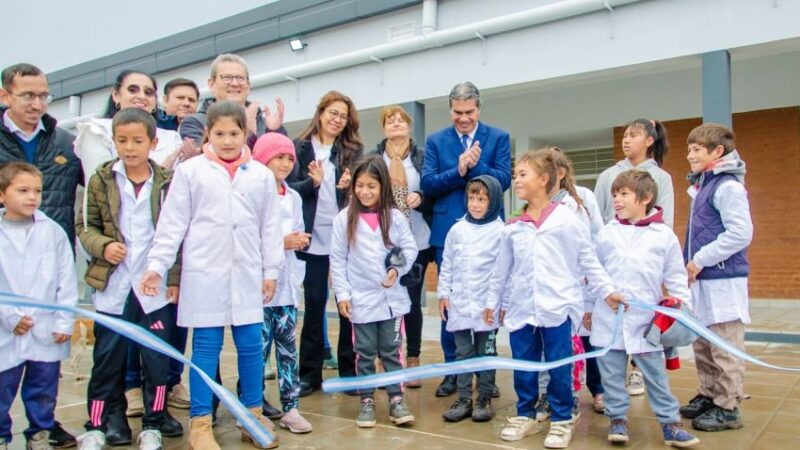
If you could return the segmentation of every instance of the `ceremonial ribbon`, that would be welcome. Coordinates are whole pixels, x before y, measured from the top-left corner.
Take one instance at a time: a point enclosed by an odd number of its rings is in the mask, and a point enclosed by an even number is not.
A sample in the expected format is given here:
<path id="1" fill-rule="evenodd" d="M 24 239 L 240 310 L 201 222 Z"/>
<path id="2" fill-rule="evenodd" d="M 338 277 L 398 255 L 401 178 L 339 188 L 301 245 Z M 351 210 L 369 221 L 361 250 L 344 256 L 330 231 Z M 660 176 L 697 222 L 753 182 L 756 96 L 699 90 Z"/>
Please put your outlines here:
<path id="1" fill-rule="evenodd" d="M 367 389 L 420 379 L 438 377 L 491 370 L 512 370 L 530 372 L 539 372 L 546 371 L 582 360 L 605 356 L 611 349 L 614 339 L 607 347 L 599 348 L 593 351 L 549 362 L 529 361 L 500 357 L 481 357 L 446 363 L 438 363 L 374 375 L 328 379 L 323 382 L 322 389 L 327 392 L 334 392 Z M 643 309 L 661 313 L 673 318 L 683 324 L 693 332 L 718 347 L 741 359 L 766 368 L 785 371 L 800 372 L 800 368 L 780 366 L 768 363 L 752 356 L 737 348 L 706 327 L 684 309 L 669 308 L 632 300 L 628 301 L 629 307 Z M 615 319 L 612 336 L 617 336 L 621 329 L 624 307 L 620 306 Z"/>
<path id="2" fill-rule="evenodd" d="M 43 303 L 21 295 L 0 292 L 0 305 L 24 308 L 37 308 L 55 311 L 63 311 L 89 318 L 138 344 L 158 352 L 187 365 L 196 372 L 249 433 L 262 447 L 266 447 L 274 441 L 274 437 L 237 398 L 234 394 L 224 387 L 217 383 L 190 360 L 171 346 L 144 328 L 129 322 L 117 318 L 78 308 L 50 303 Z"/>

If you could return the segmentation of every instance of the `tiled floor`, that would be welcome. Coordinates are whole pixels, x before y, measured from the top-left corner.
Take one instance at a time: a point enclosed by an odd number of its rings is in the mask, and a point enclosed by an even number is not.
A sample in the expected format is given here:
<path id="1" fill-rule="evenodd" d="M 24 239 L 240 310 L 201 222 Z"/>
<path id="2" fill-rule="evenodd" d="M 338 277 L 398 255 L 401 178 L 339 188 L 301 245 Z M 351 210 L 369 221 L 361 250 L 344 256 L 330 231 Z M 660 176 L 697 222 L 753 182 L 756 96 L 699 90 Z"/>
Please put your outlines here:
<path id="1" fill-rule="evenodd" d="M 417 419 L 414 427 L 399 429 L 388 422 L 385 393 L 379 391 L 377 397 L 379 425 L 370 431 L 356 428 L 354 421 L 359 400 L 344 395 L 316 393 L 301 400 L 301 409 L 314 427 L 314 431 L 306 435 L 294 435 L 279 429 L 280 448 L 331 449 L 441 449 L 542 448 L 545 431 L 515 443 L 502 442 L 498 437 L 506 418 L 515 414 L 515 399 L 510 372 L 498 372 L 497 379 L 503 394 L 494 404 L 496 416 L 490 423 L 478 424 L 468 420 L 455 424 L 443 422 L 441 414 L 454 398 L 436 398 L 433 394 L 438 380 L 424 380 L 422 389 L 407 390 L 407 402 Z M 696 448 L 743 449 L 800 449 L 800 372 L 780 372 L 748 365 L 745 390 L 750 397 L 742 406 L 745 427 L 741 430 L 718 433 L 697 433 L 702 441 Z M 69 364 L 65 363 L 56 418 L 70 431 L 79 433 L 86 418 L 85 400 L 86 378 L 78 379 Z M 645 397 L 632 398 L 630 413 L 630 441 L 626 448 L 643 449 L 663 447 L 660 430 Z M 582 396 L 583 415 L 575 428 L 571 449 L 606 448 L 607 420 L 601 415 L 593 413 L 589 396 L 585 391 Z M 799 307 L 782 307 L 765 304 L 754 304 L 752 329 L 787 332 L 800 332 Z M 800 345 L 748 343 L 747 352 L 772 363 L 800 368 Z M 697 381 L 691 357 L 683 359 L 681 369 L 670 374 L 672 390 L 683 404 L 694 395 Z M 233 417 L 223 410 L 214 434 L 224 449 L 244 449 L 253 447 L 241 442 Z M 426 315 L 423 351 L 423 363 L 437 362 L 440 357 L 435 316 Z M 235 386 L 235 353 L 229 338 L 223 351 L 223 378 L 227 387 Z M 21 404 L 18 400 L 12 409 L 15 438 L 10 449 L 24 449 L 21 433 L 26 424 Z M 86 375 L 91 364 L 91 347 L 83 351 L 77 372 Z M 165 439 L 166 449 L 186 448 L 186 438 Z M 273 380 L 267 384 L 267 396 L 274 404 L 278 404 L 277 386 Z M 187 411 L 173 410 L 173 414 L 188 428 Z M 337 335 L 336 320 L 329 320 L 331 336 Z M 500 355 L 511 355 L 501 338 Z M 131 426 L 137 430 L 141 421 L 137 419 L 130 419 Z M 326 370 L 326 376 L 333 377 L 335 372 Z"/>

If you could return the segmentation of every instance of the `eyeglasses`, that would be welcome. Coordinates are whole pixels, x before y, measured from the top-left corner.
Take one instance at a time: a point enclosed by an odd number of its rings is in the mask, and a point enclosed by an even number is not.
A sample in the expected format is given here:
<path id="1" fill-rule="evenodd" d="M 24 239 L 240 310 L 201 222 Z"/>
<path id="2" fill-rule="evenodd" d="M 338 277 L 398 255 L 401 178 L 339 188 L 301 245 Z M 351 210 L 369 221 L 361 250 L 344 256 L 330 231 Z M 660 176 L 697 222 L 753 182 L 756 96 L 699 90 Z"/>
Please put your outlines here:
<path id="1" fill-rule="evenodd" d="M 31 104 L 37 99 L 43 104 L 49 104 L 54 98 L 52 94 L 48 93 L 44 93 L 38 94 L 31 92 L 24 92 L 20 94 L 11 93 L 16 97 L 21 99 L 24 103 Z"/>
<path id="2" fill-rule="evenodd" d="M 328 109 L 327 111 L 326 109 L 326 114 L 332 119 L 337 119 L 343 122 L 347 122 L 348 119 L 348 115 L 337 110 L 333 109 Z"/>
<path id="3" fill-rule="evenodd" d="M 239 75 L 219 75 L 219 79 L 225 84 L 232 84 L 235 80 L 239 84 L 244 84 L 249 81 L 247 77 Z"/>

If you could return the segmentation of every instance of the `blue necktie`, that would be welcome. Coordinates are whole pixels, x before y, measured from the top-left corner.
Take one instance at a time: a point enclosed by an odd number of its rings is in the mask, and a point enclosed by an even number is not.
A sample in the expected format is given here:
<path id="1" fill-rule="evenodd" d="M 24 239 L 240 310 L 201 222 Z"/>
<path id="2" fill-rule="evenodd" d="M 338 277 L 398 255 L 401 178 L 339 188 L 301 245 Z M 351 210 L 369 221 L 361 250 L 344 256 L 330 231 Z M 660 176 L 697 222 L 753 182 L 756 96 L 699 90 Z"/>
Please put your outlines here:
<path id="1" fill-rule="evenodd" d="M 469 148 L 468 144 L 469 136 L 467 135 L 462 135 L 462 136 L 461 140 L 463 149 L 461 150 L 466 150 Z"/>

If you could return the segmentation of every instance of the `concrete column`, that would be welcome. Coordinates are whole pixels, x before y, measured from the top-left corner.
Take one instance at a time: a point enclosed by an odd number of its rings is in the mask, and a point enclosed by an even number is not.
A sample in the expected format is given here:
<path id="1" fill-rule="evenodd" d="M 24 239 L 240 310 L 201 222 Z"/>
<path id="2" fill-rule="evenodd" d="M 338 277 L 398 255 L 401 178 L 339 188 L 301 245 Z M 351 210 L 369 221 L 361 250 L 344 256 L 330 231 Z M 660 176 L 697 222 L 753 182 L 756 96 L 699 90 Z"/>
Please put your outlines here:
<path id="1" fill-rule="evenodd" d="M 412 120 L 413 128 L 411 131 L 411 136 L 417 145 L 418 146 L 424 148 L 425 144 L 426 131 L 425 128 L 425 105 L 419 102 L 408 102 L 400 105 L 402 107 L 408 112 Z"/>
<path id="2" fill-rule="evenodd" d="M 730 65 L 730 55 L 726 49 L 702 54 L 702 90 L 703 112 L 703 121 L 718 123 L 730 127 L 732 126 L 731 74 Z"/>

